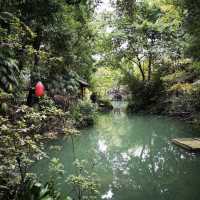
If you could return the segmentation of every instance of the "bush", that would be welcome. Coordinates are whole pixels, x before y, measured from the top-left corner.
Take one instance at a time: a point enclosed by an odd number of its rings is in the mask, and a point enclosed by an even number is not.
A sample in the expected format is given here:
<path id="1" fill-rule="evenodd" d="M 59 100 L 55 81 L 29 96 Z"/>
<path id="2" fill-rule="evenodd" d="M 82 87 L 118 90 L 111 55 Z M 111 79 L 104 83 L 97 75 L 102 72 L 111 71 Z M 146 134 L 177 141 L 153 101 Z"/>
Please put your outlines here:
<path id="1" fill-rule="evenodd" d="M 69 117 L 69 113 L 66 113 L 54 106 L 46 107 L 43 105 L 40 110 L 23 105 L 18 107 L 9 108 L 9 112 L 4 116 L 0 116 L 0 158 L 1 162 L 0 171 L 0 198 L 5 199 L 11 199 L 23 190 L 24 191 L 27 179 L 30 176 L 27 172 L 32 163 L 47 156 L 43 151 L 43 139 L 44 141 L 43 133 L 46 132 L 60 133 L 61 132 L 65 134 L 74 134 L 77 132 L 74 128 L 72 121 Z M 30 194 L 24 194 L 25 196 Z"/>
<path id="2" fill-rule="evenodd" d="M 27 180 L 23 188 L 23 190 L 22 192 L 18 194 L 18 199 L 22 200 L 26 200 L 30 199 L 35 200 L 61 200 L 61 198 L 59 192 L 56 191 L 54 187 L 54 182 L 50 182 L 50 181 L 44 185 L 34 179 L 30 179 L 28 180 Z M 69 198 L 65 199 L 68 200 L 68 199 Z"/>
<path id="3" fill-rule="evenodd" d="M 74 120 L 75 125 L 77 128 L 86 127 L 93 125 L 95 121 L 96 114 L 96 110 L 93 104 L 92 104 L 88 101 L 79 101 L 78 104 L 71 109 L 71 113 L 72 117 Z"/>
<path id="4" fill-rule="evenodd" d="M 158 101 L 162 93 L 162 96 L 164 91 L 164 90 L 162 82 L 160 78 L 160 75 L 156 73 L 155 75 L 154 73 L 152 80 L 150 81 L 141 81 L 134 77 L 129 81 L 129 86 L 131 93 L 131 98 L 129 101 L 129 103 L 127 109 L 130 112 L 137 112 L 149 109 L 153 109 L 152 108 Z"/>
<path id="5" fill-rule="evenodd" d="M 112 110 L 113 109 L 113 105 L 111 104 L 110 100 L 106 99 L 102 99 L 98 101 L 99 111 L 104 112 L 108 112 Z"/>
<path id="6" fill-rule="evenodd" d="M 18 120 L 18 122 L 14 124 L 6 117 L 0 117 L 0 133 L 1 131 L 0 140 L 0 158 L 1 162 L 0 173 L 0 187 L 3 187 L 5 189 L 0 194 L 3 198 L 1 199 L 5 199 L 10 196 L 15 196 L 16 193 L 20 191 L 25 183 L 26 179 L 29 175 L 27 173 L 29 166 L 36 160 L 40 160 L 46 155 L 43 151 L 43 145 L 41 139 L 41 135 L 35 134 L 30 134 L 29 129 L 26 125 L 26 121 L 22 120 Z"/>
<path id="7" fill-rule="evenodd" d="M 87 170 L 89 166 L 89 163 L 84 160 L 78 161 L 80 160 L 75 160 L 74 165 L 76 173 L 74 176 L 73 174 L 68 177 L 66 181 L 67 182 L 69 187 L 72 187 L 72 191 L 74 191 L 72 195 L 73 195 L 72 199 L 86 200 L 95 200 L 100 199 L 100 194 L 99 190 L 100 186 L 99 181 L 95 173 L 92 173 L 88 171 Z"/>

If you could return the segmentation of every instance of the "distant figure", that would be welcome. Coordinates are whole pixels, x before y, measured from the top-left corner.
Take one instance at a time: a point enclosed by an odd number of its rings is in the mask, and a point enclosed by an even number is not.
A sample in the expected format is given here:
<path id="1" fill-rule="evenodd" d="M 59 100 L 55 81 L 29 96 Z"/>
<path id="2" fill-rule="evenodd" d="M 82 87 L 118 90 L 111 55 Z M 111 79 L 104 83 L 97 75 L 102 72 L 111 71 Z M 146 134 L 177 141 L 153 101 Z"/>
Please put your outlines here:
<path id="1" fill-rule="evenodd" d="M 92 102 L 92 103 L 96 103 L 97 101 L 97 94 L 95 92 L 91 94 L 90 98 Z"/>
<path id="2" fill-rule="evenodd" d="M 29 92 L 27 99 L 27 105 L 31 107 L 35 104 L 38 104 L 39 103 L 39 99 L 35 94 L 35 89 L 31 88 L 30 87 Z"/>

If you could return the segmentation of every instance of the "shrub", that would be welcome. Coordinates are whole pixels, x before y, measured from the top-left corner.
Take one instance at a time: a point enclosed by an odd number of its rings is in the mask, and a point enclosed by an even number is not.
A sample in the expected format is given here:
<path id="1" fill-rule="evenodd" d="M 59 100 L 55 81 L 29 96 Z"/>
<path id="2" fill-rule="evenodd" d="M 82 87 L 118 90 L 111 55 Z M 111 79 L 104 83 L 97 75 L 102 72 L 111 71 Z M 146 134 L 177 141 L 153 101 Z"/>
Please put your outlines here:
<path id="1" fill-rule="evenodd" d="M 77 128 L 86 127 L 93 125 L 95 120 L 96 114 L 96 110 L 94 106 L 88 101 L 81 101 L 71 109 L 71 113 L 72 117 L 74 120 L 75 125 Z"/>
<path id="2" fill-rule="evenodd" d="M 74 165 L 76 172 L 76 174 L 75 175 L 71 175 L 67 178 L 66 182 L 67 182 L 74 192 L 73 195 L 73 199 L 83 200 L 87 199 L 88 200 L 95 200 L 100 198 L 99 187 L 100 187 L 99 182 L 97 179 L 96 174 L 87 172 L 88 164 L 87 162 L 83 160 L 79 161 L 80 160 L 75 160 Z"/>
<path id="3" fill-rule="evenodd" d="M 99 111 L 104 112 L 108 112 L 112 110 L 113 109 L 113 105 L 111 103 L 109 99 L 100 99 L 99 101 L 98 99 Z"/>
<path id="4" fill-rule="evenodd" d="M 1 162 L 0 171 L 0 187 L 4 188 L 3 192 L 0 192 L 0 196 L 1 196 L 5 199 L 10 196 L 15 196 L 24 186 L 26 179 L 29 175 L 27 172 L 29 167 L 33 161 L 38 160 L 42 158 L 47 155 L 43 151 L 43 145 L 41 140 L 41 136 L 37 134 L 30 134 L 29 130 L 26 126 L 26 122 L 24 120 L 20 120 L 14 124 L 6 117 L 0 117 L 0 133 L 1 131 L 0 140 L 0 158 Z"/>
<path id="5" fill-rule="evenodd" d="M 150 81 L 143 81 L 136 79 L 138 78 L 132 77 L 132 78 L 129 82 L 129 86 L 131 93 L 131 100 L 129 100 L 129 103 L 127 109 L 131 112 L 137 112 L 142 110 L 151 109 L 159 99 L 162 93 L 162 96 L 164 91 L 164 90 L 162 82 L 159 75 L 158 73 L 154 74 L 152 80 Z"/>
<path id="6" fill-rule="evenodd" d="M 56 191 L 54 187 L 54 183 L 53 182 L 49 182 L 44 185 L 34 179 L 28 179 L 25 184 L 22 192 L 18 194 L 18 199 L 21 200 L 26 200 L 30 199 L 35 200 L 61 200 L 59 192 Z M 67 198 L 66 200 L 68 200 Z"/>

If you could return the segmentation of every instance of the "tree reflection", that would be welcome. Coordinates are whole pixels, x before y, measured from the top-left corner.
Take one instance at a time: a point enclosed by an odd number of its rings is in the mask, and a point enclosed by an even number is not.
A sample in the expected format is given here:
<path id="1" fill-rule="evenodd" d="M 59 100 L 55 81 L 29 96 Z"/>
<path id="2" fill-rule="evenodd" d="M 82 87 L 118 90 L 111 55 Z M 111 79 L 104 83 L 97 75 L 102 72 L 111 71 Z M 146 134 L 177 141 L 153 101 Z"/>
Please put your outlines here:
<path id="1" fill-rule="evenodd" d="M 114 195 L 114 199 L 124 199 L 122 200 L 138 199 L 143 200 L 150 199 L 154 200 L 159 199 L 159 200 L 166 199 L 168 200 L 173 199 L 181 200 L 190 199 L 198 200 L 198 185 L 200 185 L 200 181 L 197 176 L 200 165 L 200 162 L 197 156 L 182 150 L 172 145 L 169 139 L 169 135 L 157 134 L 156 131 L 162 131 L 157 129 L 157 127 L 148 128 L 149 132 L 145 137 L 135 138 L 134 142 L 130 143 L 130 140 L 127 145 L 123 143 L 126 139 L 123 134 L 117 134 L 109 135 L 111 138 L 103 141 L 107 141 L 107 150 L 104 155 L 102 162 L 106 163 L 107 161 L 112 173 L 112 186 Z M 118 141 L 123 140 L 116 143 L 122 146 L 117 146 L 115 141 Z M 123 126 L 117 130 L 122 130 Z"/>
<path id="2" fill-rule="evenodd" d="M 84 130 L 81 135 L 74 140 L 76 156 L 79 160 L 86 160 L 91 164 L 92 168 L 101 180 L 102 190 L 102 199 L 129 200 L 199 200 L 199 190 L 200 180 L 198 175 L 200 167 L 200 160 L 198 156 L 187 152 L 171 144 L 170 139 L 176 137 L 194 137 L 194 133 L 191 128 L 186 126 L 182 123 L 160 117 L 156 117 L 138 115 L 130 117 L 121 115 L 114 119 L 112 115 L 101 115 L 97 125 L 93 128 Z M 74 159 L 71 141 L 58 140 L 54 143 L 63 145 L 62 150 L 56 154 L 51 154 L 52 157 L 58 157 L 64 165 L 67 176 L 73 172 L 73 168 L 72 163 Z M 49 163 L 43 162 L 40 167 L 37 164 L 37 170 L 44 171 Z M 65 184 L 61 185 L 62 193 L 68 192 Z M 92 172 L 87 169 L 87 171 Z"/>

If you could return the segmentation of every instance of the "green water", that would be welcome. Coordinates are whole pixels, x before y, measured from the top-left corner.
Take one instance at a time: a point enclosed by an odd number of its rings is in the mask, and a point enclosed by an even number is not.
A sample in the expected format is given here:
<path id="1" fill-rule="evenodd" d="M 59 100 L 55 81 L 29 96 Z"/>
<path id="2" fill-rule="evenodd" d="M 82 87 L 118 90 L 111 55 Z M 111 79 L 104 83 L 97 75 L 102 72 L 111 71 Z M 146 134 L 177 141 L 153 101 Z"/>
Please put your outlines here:
<path id="1" fill-rule="evenodd" d="M 198 136 L 198 132 L 194 130 L 183 122 L 177 121 L 166 117 L 141 115 L 136 115 L 128 116 L 123 113 L 119 114 L 110 113 L 98 116 L 97 124 L 93 127 L 81 131 L 81 136 L 74 139 L 75 151 L 75 157 L 79 159 L 84 159 L 96 163 L 94 169 L 100 179 L 102 199 L 125 200 L 199 200 L 200 190 L 200 157 L 185 151 L 171 144 L 170 139 L 177 137 L 191 137 Z M 57 156 L 64 164 L 66 175 L 73 173 L 73 168 L 72 164 L 74 157 L 71 139 L 65 140 L 60 138 L 55 141 L 48 144 L 47 150 L 51 158 Z M 43 173 L 41 177 L 44 181 L 48 175 L 48 163 L 46 159 L 36 164 L 34 170 L 39 174 Z M 62 150 L 58 152 L 51 151 L 49 147 L 53 144 L 62 146 Z M 68 190 L 64 182 L 60 187 L 63 194 Z"/>

